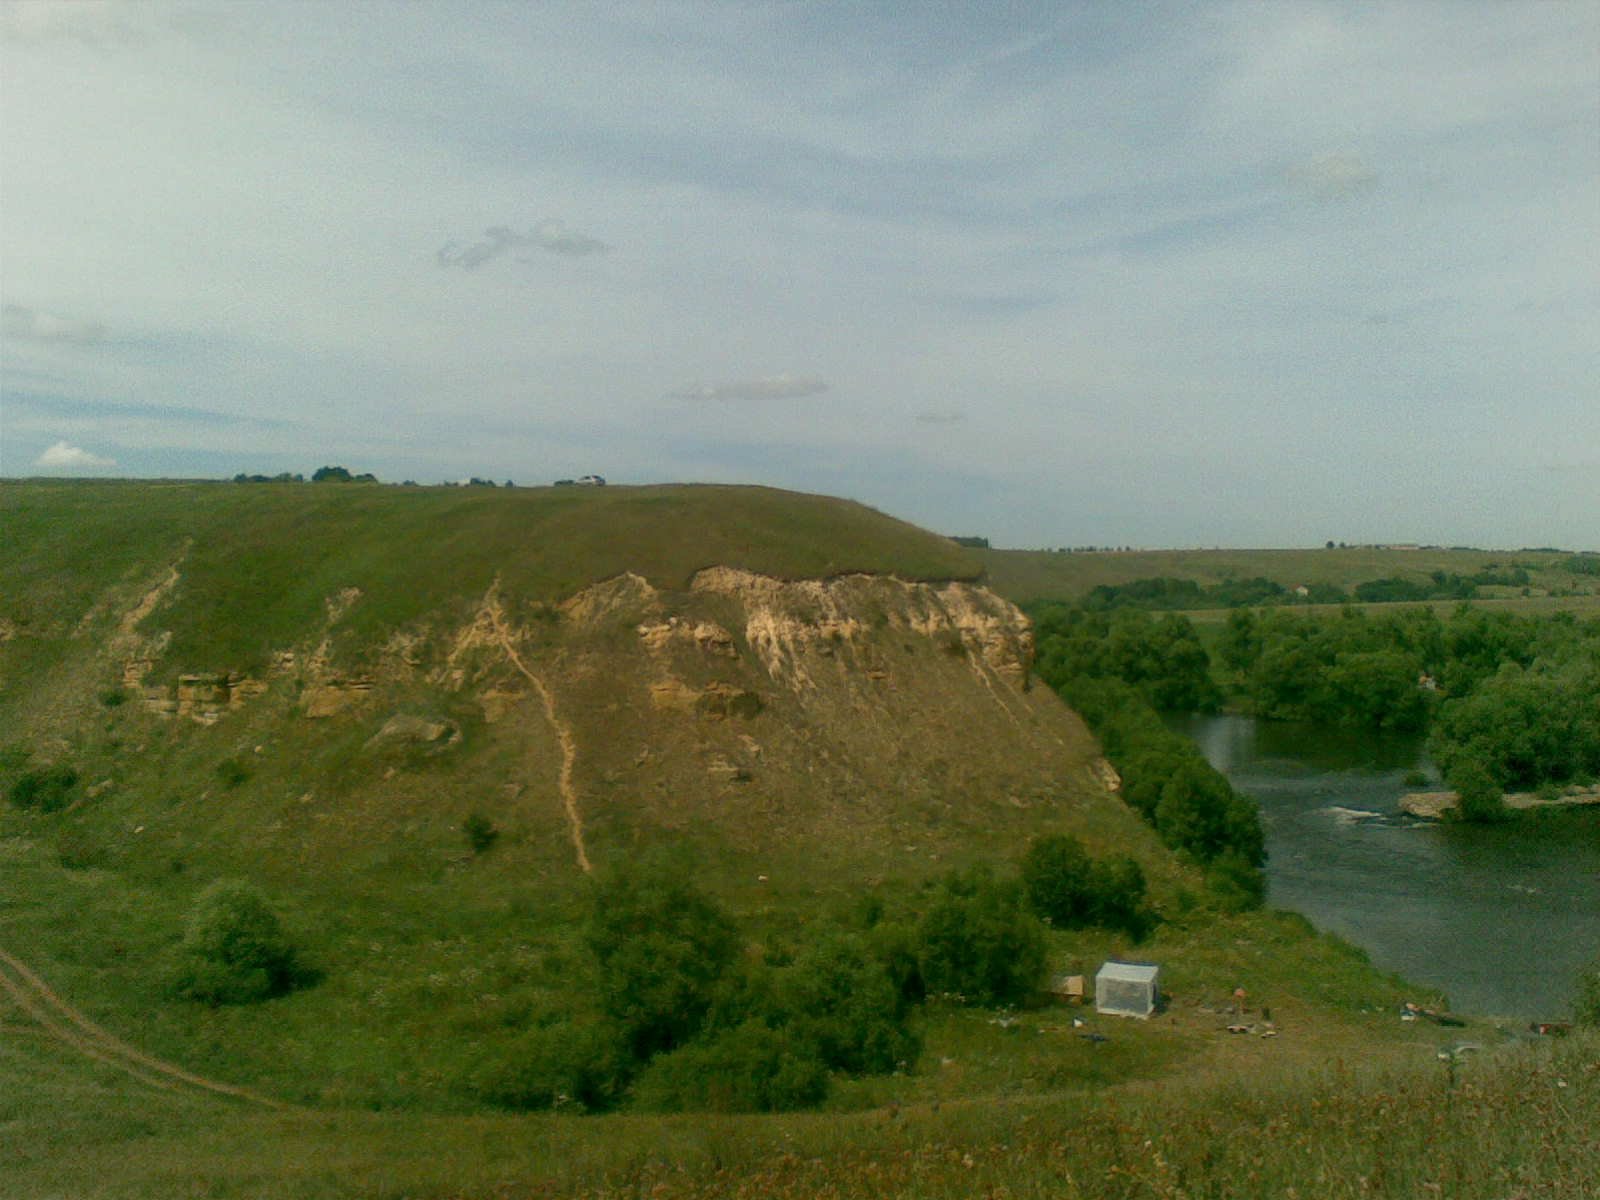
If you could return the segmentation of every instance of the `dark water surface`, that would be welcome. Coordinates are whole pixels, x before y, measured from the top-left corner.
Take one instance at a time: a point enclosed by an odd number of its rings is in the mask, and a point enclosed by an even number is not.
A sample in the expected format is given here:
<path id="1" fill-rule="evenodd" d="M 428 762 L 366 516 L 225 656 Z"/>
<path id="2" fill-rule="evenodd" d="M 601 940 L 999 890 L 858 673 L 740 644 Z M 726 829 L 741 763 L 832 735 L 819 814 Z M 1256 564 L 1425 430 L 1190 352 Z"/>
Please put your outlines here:
<path id="1" fill-rule="evenodd" d="M 1213 764 L 1260 805 L 1268 844 L 1269 904 L 1295 910 L 1368 950 L 1375 965 L 1445 991 L 1455 1009 L 1473 1014 L 1548 1019 L 1567 1017 L 1577 970 L 1600 956 L 1600 813 L 1593 809 L 1550 814 L 1500 827 L 1476 828 L 1413 821 L 1397 811 L 1407 771 L 1429 768 L 1419 739 L 1226 716 L 1175 718 L 1171 727 L 1193 738 Z"/>

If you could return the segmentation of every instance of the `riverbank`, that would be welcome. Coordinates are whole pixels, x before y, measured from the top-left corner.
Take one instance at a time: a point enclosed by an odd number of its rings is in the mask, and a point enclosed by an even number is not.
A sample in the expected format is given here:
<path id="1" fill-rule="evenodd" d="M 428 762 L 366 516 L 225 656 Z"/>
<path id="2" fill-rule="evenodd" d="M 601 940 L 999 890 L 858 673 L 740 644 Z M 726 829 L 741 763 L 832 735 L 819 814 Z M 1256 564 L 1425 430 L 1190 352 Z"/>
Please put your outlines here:
<path id="1" fill-rule="evenodd" d="M 1600 804 L 1600 786 L 1570 787 L 1558 796 L 1548 796 L 1527 792 L 1506 794 L 1503 799 L 1506 808 L 1517 811 L 1544 808 L 1566 808 Z M 1459 809 L 1459 795 L 1453 791 L 1408 793 L 1400 798 L 1399 805 L 1401 811 L 1413 817 L 1431 820 L 1442 820 Z"/>

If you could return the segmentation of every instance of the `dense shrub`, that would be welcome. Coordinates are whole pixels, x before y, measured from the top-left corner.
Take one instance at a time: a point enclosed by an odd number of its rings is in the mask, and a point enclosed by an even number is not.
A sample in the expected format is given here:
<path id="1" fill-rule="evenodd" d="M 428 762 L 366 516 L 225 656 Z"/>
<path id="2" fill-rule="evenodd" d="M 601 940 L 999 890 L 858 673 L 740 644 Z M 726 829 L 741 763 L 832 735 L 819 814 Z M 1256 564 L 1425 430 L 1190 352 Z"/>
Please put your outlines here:
<path id="1" fill-rule="evenodd" d="M 1600 652 L 1593 652 L 1589 660 L 1575 653 L 1564 665 L 1525 669 L 1514 663 L 1505 665 L 1466 696 L 1442 706 L 1428 747 L 1448 779 L 1453 777 L 1460 764 L 1470 761 L 1483 766 L 1501 785 L 1512 789 L 1533 787 L 1544 781 L 1561 783 L 1600 772 L 1600 667 L 1593 660 Z"/>
<path id="2" fill-rule="evenodd" d="M 1189 740 L 1168 730 L 1135 689 L 1120 680 L 1076 677 L 1063 680 L 1055 689 L 1083 717 L 1122 776 L 1124 800 L 1154 826 L 1165 844 L 1207 864 L 1222 854 L 1234 854 L 1258 868 L 1265 860 L 1265 840 L 1255 803 L 1237 793 Z"/>
<path id="3" fill-rule="evenodd" d="M 10 789 L 9 800 L 15 807 L 49 813 L 57 812 L 67 807 L 73 800 L 79 780 L 78 771 L 68 766 L 59 765 L 26 771 L 19 776 Z"/>
<path id="4" fill-rule="evenodd" d="M 254 886 L 240 880 L 221 880 L 202 891 L 192 909 L 180 948 L 180 960 L 173 984 L 177 995 L 213 1006 L 255 1002 L 286 993 L 309 978 L 270 904 Z"/>
<path id="5" fill-rule="evenodd" d="M 1126 932 L 1137 940 L 1143 938 L 1156 923 L 1157 917 L 1147 900 L 1148 885 L 1143 870 L 1137 861 L 1129 855 L 1116 855 L 1107 859 L 1095 861 L 1092 866 L 1093 922 L 1105 928 Z"/>
<path id="6" fill-rule="evenodd" d="M 929 993 L 950 994 L 980 1005 L 1015 1004 L 1027 998 L 1044 977 L 1046 946 L 1044 927 L 1026 908 L 1020 883 L 999 880 L 984 869 L 949 875 L 919 924 L 917 937 L 920 971 Z"/>
<path id="7" fill-rule="evenodd" d="M 1156 918 L 1146 903 L 1147 884 L 1142 869 L 1134 858 L 1122 854 L 1106 860 L 1093 860 L 1073 836 L 1056 834 L 1034 839 L 1021 862 L 1021 880 L 1031 911 L 1057 929 L 1072 929 L 1097 926 L 1143 936 Z"/>
<path id="8" fill-rule="evenodd" d="M 755 1111 L 783 1111 L 815 1106 L 827 1095 L 828 1071 L 811 1047 L 787 1031 L 753 1019 L 655 1058 L 637 1079 L 634 1092 L 637 1105 L 648 1110 Z"/>
<path id="9" fill-rule="evenodd" d="M 1236 852 L 1229 852 L 1220 856 L 1209 865 L 1206 872 L 1206 888 L 1214 903 L 1226 911 L 1238 912 L 1259 908 L 1265 898 L 1266 876 L 1247 858 Z"/>
<path id="10" fill-rule="evenodd" d="M 585 939 L 599 966 L 601 1008 L 623 1031 L 631 1054 L 641 1061 L 684 1044 L 700 1030 L 719 986 L 734 964 L 741 944 L 732 920 L 715 901 L 665 864 L 650 864 L 616 873 L 596 886 Z"/>
<path id="11" fill-rule="evenodd" d="M 769 1022 L 785 1029 L 799 1042 L 811 1045 L 825 1066 L 854 1075 L 887 1073 L 914 1060 L 921 1046 L 907 1024 L 910 1006 L 883 963 L 876 958 L 862 938 L 836 933 L 800 951 L 791 965 L 775 973 L 767 1015 Z"/>
<path id="12" fill-rule="evenodd" d="M 1488 823 L 1506 819 L 1509 814 L 1504 803 L 1502 786 L 1491 770 L 1480 761 L 1473 758 L 1458 758 L 1447 773 L 1447 780 L 1458 797 L 1457 817 L 1462 820 L 1477 823 Z"/>
<path id="13" fill-rule="evenodd" d="M 1093 922 L 1095 905 L 1091 876 L 1092 861 L 1081 843 L 1070 835 L 1057 834 L 1036 838 L 1029 846 L 1021 861 L 1021 877 L 1027 900 L 1033 912 L 1056 928 L 1065 929 L 1081 928 Z"/>
<path id="14" fill-rule="evenodd" d="M 1209 659 L 1189 620 L 1175 615 L 1154 618 L 1141 611 L 1094 612 L 1052 605 L 1040 610 L 1037 617 L 1037 670 L 1052 687 L 1072 678 L 1115 678 L 1131 686 L 1157 709 L 1175 711 L 1215 709 L 1221 696 L 1211 678 Z"/>
<path id="15" fill-rule="evenodd" d="M 230 789 L 240 786 L 250 778 L 252 773 L 250 768 L 242 761 L 234 756 L 218 762 L 215 768 L 215 774 L 224 786 Z"/>
<path id="16" fill-rule="evenodd" d="M 492 848 L 499 838 L 500 832 L 488 818 L 479 812 L 473 812 L 462 822 L 462 832 L 473 855 L 482 855 Z"/>
<path id="17" fill-rule="evenodd" d="M 609 1110 L 620 1102 L 636 1065 L 629 1054 L 622 1031 L 613 1024 L 596 1018 L 564 1020 L 528 1031 L 482 1073 L 477 1089 L 491 1104 L 520 1111 L 572 1108 L 592 1112 Z"/>

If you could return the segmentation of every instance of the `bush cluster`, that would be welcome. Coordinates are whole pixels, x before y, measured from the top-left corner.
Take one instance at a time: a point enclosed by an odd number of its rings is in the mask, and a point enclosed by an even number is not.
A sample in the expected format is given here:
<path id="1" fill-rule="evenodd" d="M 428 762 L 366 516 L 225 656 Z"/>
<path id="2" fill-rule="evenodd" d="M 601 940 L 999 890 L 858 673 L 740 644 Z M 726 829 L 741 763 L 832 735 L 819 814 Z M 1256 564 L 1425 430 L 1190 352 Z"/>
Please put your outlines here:
<path id="1" fill-rule="evenodd" d="M 206 888 L 195 901 L 182 940 L 172 986 L 176 996 L 212 1006 L 251 1003 L 285 994 L 309 980 L 309 972 L 304 968 L 274 909 L 255 886 L 240 880 L 220 880 Z"/>
<path id="2" fill-rule="evenodd" d="M 1157 618 L 1139 610 L 1101 611 L 1049 604 L 1034 612 L 1037 650 L 1036 670 L 1052 687 L 1072 678 L 1117 679 L 1132 686 L 1156 709 L 1175 711 L 1208 711 L 1217 708 L 1222 695 L 1212 679 L 1209 658 L 1188 619 L 1171 614 Z"/>
<path id="3" fill-rule="evenodd" d="M 71 766 L 56 765 L 27 771 L 17 778 L 9 792 L 9 802 L 17 808 L 34 810 L 45 813 L 54 813 L 64 809 L 74 800 L 80 776 Z"/>
<path id="4" fill-rule="evenodd" d="M 947 876 L 934 903 L 925 912 L 917 928 L 916 944 L 919 967 L 926 992 L 956 997 L 980 1005 L 1009 1005 L 1024 1001 L 1037 986 L 1046 966 L 1046 941 L 1043 926 L 1028 909 L 1021 881 L 997 879 L 987 868 Z"/>
<path id="5" fill-rule="evenodd" d="M 832 1076 L 889 1073 L 915 1060 L 921 1044 L 910 1026 L 912 988 L 891 967 L 898 941 L 841 928 L 819 935 L 797 952 L 750 963 L 735 923 L 720 905 L 692 884 L 686 871 L 648 863 L 607 877 L 595 887 L 585 937 L 599 980 L 594 1011 L 560 1018 L 527 1033 L 514 1053 L 486 1069 L 478 1091 L 492 1102 L 513 1109 L 572 1108 L 588 1111 L 608 1110 L 629 1098 L 643 1108 L 772 1111 L 812 1106 L 825 1096 Z"/>
<path id="6" fill-rule="evenodd" d="M 1255 804 L 1235 791 L 1224 776 L 1212 767 L 1193 743 L 1168 729 L 1135 689 L 1118 679 L 1079 678 L 1053 683 L 1065 701 L 1082 716 L 1100 740 L 1106 754 L 1122 776 L 1122 798 L 1152 825 L 1166 845 L 1187 855 L 1207 869 L 1208 883 L 1229 908 L 1254 906 L 1264 891 L 1264 881 L 1250 878 L 1265 862 L 1264 836 Z"/>
<path id="7" fill-rule="evenodd" d="M 1092 858 L 1077 839 L 1065 834 L 1047 835 L 1032 842 L 1022 860 L 1021 875 L 1027 900 L 1034 913 L 1056 929 L 1076 929 L 1094 926 L 1121 931 L 1141 940 L 1157 920 L 1147 901 L 1147 884 L 1142 868 L 1131 856 L 1121 855 L 1099 860 Z"/>

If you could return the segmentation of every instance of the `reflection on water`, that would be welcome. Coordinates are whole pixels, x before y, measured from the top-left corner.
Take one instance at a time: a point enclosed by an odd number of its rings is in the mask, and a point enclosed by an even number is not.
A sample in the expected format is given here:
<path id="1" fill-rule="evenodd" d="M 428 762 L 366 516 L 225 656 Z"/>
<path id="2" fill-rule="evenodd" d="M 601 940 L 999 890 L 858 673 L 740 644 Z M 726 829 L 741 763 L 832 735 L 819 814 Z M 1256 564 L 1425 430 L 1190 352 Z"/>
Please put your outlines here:
<path id="1" fill-rule="evenodd" d="M 1429 769 L 1418 738 L 1228 716 L 1175 718 L 1172 727 L 1193 738 L 1213 764 L 1260 804 L 1269 852 L 1269 903 L 1297 911 L 1367 949 L 1376 965 L 1445 991 L 1454 1006 L 1466 1012 L 1549 1019 L 1566 1015 L 1577 970 L 1600 955 L 1600 814 L 1592 810 L 1557 814 L 1504 827 L 1476 828 L 1414 822 L 1397 811 L 1407 772 Z"/>

